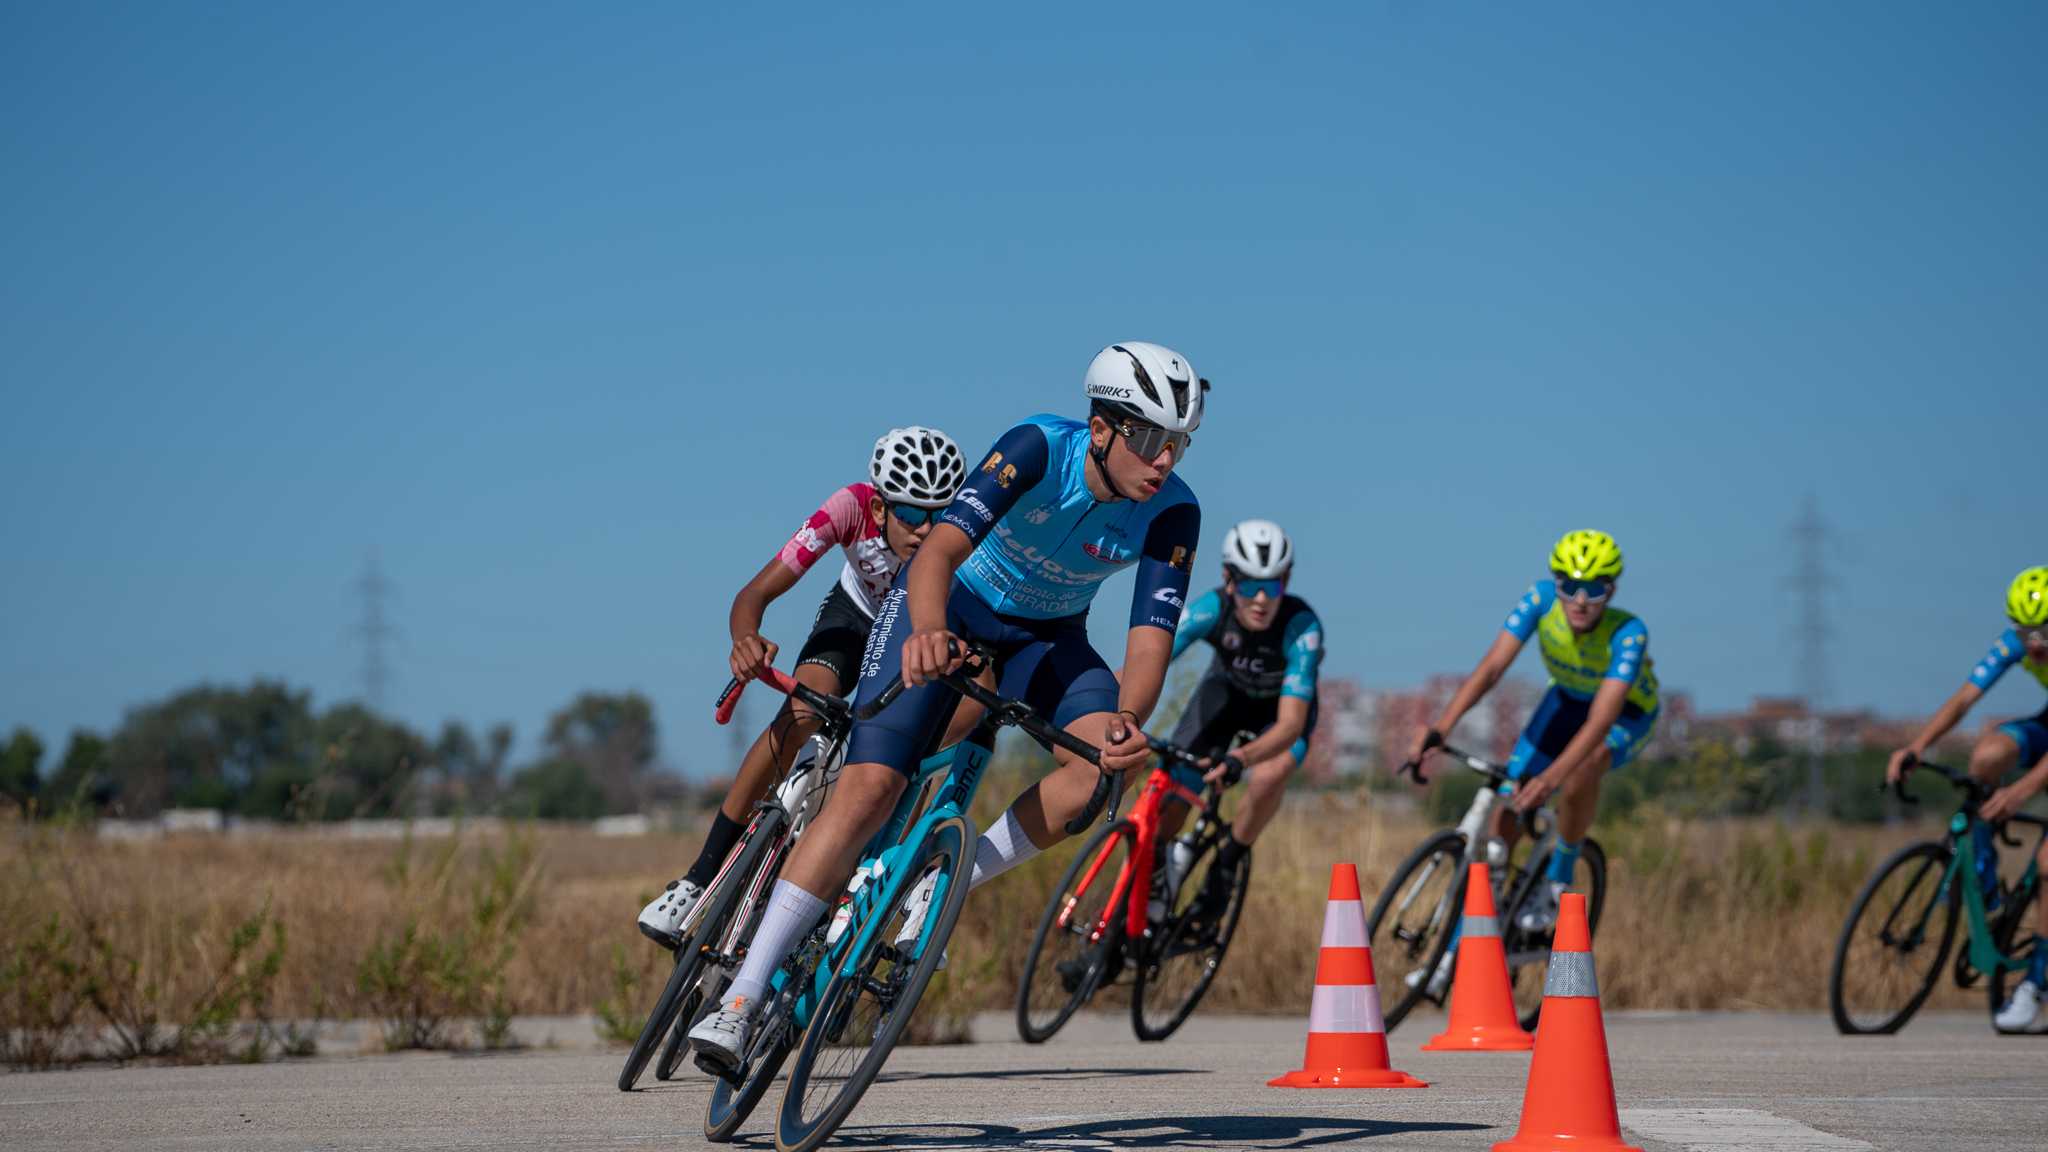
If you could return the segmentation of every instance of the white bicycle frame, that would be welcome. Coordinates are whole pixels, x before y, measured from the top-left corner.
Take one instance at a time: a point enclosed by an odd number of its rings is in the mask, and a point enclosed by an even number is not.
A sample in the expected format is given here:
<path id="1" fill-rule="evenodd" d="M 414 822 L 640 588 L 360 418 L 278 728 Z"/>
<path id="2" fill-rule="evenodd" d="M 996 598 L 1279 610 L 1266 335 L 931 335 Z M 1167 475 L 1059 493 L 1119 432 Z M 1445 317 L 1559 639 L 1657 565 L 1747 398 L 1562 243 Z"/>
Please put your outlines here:
<path id="1" fill-rule="evenodd" d="M 835 739 L 813 734 L 799 752 L 784 780 L 774 791 L 775 803 L 789 814 L 790 826 L 788 836 L 791 847 L 798 842 L 811 821 L 822 807 L 823 798 L 843 767 L 847 741 L 843 734 Z M 700 899 L 679 929 L 680 938 L 690 940 L 712 900 Z M 731 920 L 736 929 L 747 922 L 753 905 L 766 894 L 760 891 L 748 891 Z M 738 857 L 736 852 L 728 860 L 710 887 L 715 888 Z M 705 979 L 713 973 L 706 970 Z"/>

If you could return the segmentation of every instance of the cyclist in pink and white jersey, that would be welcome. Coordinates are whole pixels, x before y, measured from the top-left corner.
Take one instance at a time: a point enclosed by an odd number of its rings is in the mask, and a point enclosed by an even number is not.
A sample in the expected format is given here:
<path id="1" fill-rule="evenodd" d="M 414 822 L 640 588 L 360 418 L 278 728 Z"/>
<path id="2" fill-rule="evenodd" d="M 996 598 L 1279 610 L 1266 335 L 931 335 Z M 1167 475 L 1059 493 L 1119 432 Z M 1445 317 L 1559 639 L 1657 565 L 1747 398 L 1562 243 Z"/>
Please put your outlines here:
<path id="1" fill-rule="evenodd" d="M 759 633 L 766 607 L 793 587 L 820 558 L 837 546 L 846 556 L 838 582 L 822 602 L 796 662 L 793 678 L 822 694 L 838 696 L 852 689 L 859 677 L 860 661 L 879 603 L 965 480 L 965 459 L 954 442 L 940 431 L 922 427 L 895 429 L 877 440 L 870 464 L 870 482 L 851 484 L 833 493 L 735 597 L 730 614 L 732 676 L 752 680 L 774 661 L 779 647 Z M 678 930 L 741 834 L 752 810 L 784 773 L 816 726 L 812 711 L 791 698 L 746 754 L 693 866 L 639 913 L 640 932 L 671 949 L 681 946 Z"/>

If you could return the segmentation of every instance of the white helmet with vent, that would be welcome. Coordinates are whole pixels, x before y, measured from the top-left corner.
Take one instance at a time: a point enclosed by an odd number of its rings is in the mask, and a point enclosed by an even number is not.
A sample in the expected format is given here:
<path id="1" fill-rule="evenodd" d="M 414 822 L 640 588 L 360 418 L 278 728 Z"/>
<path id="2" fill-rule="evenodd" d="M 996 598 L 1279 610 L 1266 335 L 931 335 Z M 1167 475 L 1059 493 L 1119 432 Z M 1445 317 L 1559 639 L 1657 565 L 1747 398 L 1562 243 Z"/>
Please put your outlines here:
<path id="1" fill-rule="evenodd" d="M 1084 389 L 1093 406 L 1136 418 L 1173 432 L 1192 433 L 1201 423 L 1208 382 L 1198 377 L 1187 360 L 1174 350 L 1157 344 L 1131 341 L 1106 347 L 1094 357 L 1084 377 Z"/>
<path id="2" fill-rule="evenodd" d="M 1269 579 L 1285 575 L 1291 567 L 1293 556 L 1291 541 L 1276 523 L 1261 519 L 1250 519 L 1237 524 L 1227 534 L 1224 543 L 1224 563 L 1240 575 L 1253 579 Z"/>
<path id="3" fill-rule="evenodd" d="M 950 504 L 965 480 L 966 460 L 955 442 L 944 433 L 921 425 L 891 430 L 876 441 L 870 467 L 871 482 L 886 500 L 927 508 L 942 508 Z"/>

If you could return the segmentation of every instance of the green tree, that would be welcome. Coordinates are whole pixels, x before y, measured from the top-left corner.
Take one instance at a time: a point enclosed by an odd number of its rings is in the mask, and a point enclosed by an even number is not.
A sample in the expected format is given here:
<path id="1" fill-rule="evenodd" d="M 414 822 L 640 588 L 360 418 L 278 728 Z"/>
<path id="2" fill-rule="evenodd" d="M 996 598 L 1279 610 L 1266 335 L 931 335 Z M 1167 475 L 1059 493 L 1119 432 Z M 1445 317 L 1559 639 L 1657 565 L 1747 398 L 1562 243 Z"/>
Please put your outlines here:
<path id="1" fill-rule="evenodd" d="M 0 796 L 26 811 L 39 792 L 41 762 L 45 749 L 41 740 L 27 727 L 17 727 L 5 745 L 0 745 Z"/>
<path id="2" fill-rule="evenodd" d="M 515 815 L 542 819 L 589 820 L 607 813 L 606 795 L 582 762 L 564 758 L 551 758 L 524 768 L 514 776 L 504 808 Z"/>
<path id="3" fill-rule="evenodd" d="M 657 742 L 653 708 L 647 698 L 636 691 L 619 694 L 585 692 L 551 717 L 543 740 L 553 760 L 577 763 L 601 794 L 604 812 L 634 811 L 648 799 L 653 782 L 647 778 L 652 770 Z"/>

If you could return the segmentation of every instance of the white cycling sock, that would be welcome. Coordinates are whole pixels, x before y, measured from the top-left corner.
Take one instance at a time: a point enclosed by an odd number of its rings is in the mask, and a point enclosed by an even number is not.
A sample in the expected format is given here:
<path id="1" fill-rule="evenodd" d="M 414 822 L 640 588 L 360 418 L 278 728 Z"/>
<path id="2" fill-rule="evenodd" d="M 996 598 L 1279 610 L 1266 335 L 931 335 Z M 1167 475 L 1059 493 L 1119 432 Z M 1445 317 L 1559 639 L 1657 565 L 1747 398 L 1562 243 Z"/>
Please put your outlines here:
<path id="1" fill-rule="evenodd" d="M 1030 840 L 1013 814 L 1007 810 L 1001 821 L 978 839 L 970 882 L 970 890 L 1035 856 L 1040 850 Z"/>
<path id="2" fill-rule="evenodd" d="M 770 978 L 787 956 L 793 945 L 815 926 L 826 907 L 825 901 L 786 880 L 778 880 L 774 886 L 760 925 L 749 944 L 747 957 L 726 992 L 724 1007 L 731 1009 L 737 1000 L 757 1001 L 766 992 Z"/>

